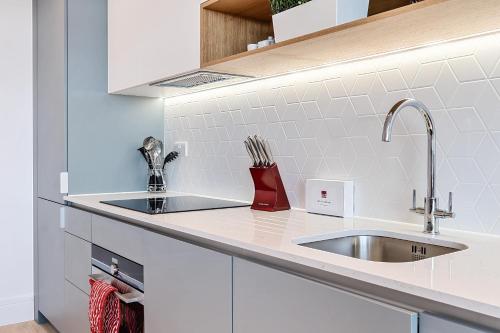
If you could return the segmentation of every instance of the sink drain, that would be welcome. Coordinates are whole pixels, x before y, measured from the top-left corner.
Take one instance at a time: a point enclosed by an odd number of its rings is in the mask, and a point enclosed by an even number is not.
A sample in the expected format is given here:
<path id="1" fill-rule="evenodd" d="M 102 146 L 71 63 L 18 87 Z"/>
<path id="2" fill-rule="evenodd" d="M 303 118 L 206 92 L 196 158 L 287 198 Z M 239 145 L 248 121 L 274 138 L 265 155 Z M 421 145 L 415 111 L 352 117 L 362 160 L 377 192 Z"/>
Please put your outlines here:
<path id="1" fill-rule="evenodd" d="M 411 245 L 411 247 L 412 259 L 415 261 L 421 260 L 427 258 L 427 249 L 425 246 L 417 245 Z"/>

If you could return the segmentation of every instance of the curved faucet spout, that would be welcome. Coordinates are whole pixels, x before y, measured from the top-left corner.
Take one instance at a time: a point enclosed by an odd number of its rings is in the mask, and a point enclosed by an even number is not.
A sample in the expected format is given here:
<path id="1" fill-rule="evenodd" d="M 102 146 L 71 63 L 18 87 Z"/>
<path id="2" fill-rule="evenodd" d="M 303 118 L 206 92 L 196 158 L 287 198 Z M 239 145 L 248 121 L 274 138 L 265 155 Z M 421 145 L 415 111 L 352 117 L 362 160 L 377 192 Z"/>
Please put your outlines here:
<path id="1" fill-rule="evenodd" d="M 386 142 L 390 142 L 392 135 L 392 129 L 395 118 L 399 111 L 407 107 L 412 107 L 418 110 L 423 117 L 426 125 L 427 134 L 430 136 L 434 136 L 434 125 L 432 117 L 428 108 L 421 102 L 417 100 L 413 99 L 403 99 L 395 104 L 388 113 L 386 117 L 383 129 L 382 137 L 382 141 Z"/>
<path id="2" fill-rule="evenodd" d="M 382 141 L 387 142 L 391 142 L 393 123 L 394 125 L 394 120 L 400 111 L 407 107 L 410 107 L 418 110 L 424 119 L 427 132 L 427 198 L 431 199 L 435 198 L 435 189 L 434 187 L 436 175 L 436 134 L 431 114 L 429 110 L 425 104 L 415 99 L 408 98 L 397 102 L 387 114 L 384 125 L 384 129 L 382 135 Z"/>
<path id="3" fill-rule="evenodd" d="M 429 110 L 423 103 L 414 99 L 403 99 L 395 104 L 388 113 L 385 120 L 382 136 L 382 141 L 387 142 L 391 142 L 393 124 L 396 116 L 403 109 L 407 107 L 411 107 L 419 111 L 423 118 L 426 126 L 428 146 L 427 155 L 427 195 L 425 199 L 425 204 L 426 232 L 433 233 L 439 233 L 438 225 L 435 222 L 435 214 L 439 212 L 437 206 L 437 200 L 435 196 L 436 150 L 436 144 L 435 129 L 433 120 Z"/>
<path id="4" fill-rule="evenodd" d="M 433 120 L 429 110 L 422 102 L 414 99 L 403 99 L 395 104 L 387 114 L 384 125 L 382 139 L 385 142 L 391 142 L 393 123 L 398 113 L 405 108 L 411 107 L 419 111 L 419 112 L 423 117 L 425 122 L 428 142 L 427 163 L 427 198 L 431 199 L 435 198 L 435 172 L 436 168 L 435 155 L 436 148 L 435 129 Z"/>

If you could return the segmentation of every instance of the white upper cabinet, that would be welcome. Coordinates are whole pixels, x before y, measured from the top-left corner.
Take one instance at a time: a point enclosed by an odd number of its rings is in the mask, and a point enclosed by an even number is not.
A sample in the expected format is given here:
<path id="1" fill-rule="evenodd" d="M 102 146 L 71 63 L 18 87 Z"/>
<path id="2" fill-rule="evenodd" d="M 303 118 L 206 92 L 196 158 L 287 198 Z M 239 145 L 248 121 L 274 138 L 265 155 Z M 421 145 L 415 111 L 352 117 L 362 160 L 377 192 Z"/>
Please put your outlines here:
<path id="1" fill-rule="evenodd" d="M 200 6 L 201 0 L 108 0 L 108 92 L 113 93 L 119 93 L 123 90 L 143 85 L 178 74 L 198 69 L 200 65 Z"/>

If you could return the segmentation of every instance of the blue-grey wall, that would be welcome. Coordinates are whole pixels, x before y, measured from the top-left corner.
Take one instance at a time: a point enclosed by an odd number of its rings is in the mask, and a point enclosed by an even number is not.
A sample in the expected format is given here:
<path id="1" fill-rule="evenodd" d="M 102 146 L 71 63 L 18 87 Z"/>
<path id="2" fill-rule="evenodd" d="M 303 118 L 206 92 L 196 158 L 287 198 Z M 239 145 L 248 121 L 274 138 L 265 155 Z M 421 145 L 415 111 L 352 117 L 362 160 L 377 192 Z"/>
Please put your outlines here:
<path id="1" fill-rule="evenodd" d="M 159 99 L 107 95 L 107 0 L 68 0 L 68 165 L 70 194 L 96 193 L 145 190 L 146 166 L 136 149 L 141 145 L 144 137 L 151 135 L 159 138 L 163 138 L 163 101 Z"/>

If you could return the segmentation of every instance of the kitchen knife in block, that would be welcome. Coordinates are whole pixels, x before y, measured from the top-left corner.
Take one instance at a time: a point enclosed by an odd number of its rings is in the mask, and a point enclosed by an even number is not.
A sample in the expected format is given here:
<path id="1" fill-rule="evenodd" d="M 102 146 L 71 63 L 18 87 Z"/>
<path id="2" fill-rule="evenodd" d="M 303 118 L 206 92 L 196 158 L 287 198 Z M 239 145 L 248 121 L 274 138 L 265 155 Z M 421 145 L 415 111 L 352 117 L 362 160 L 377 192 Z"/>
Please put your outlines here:
<path id="1" fill-rule="evenodd" d="M 249 169 L 254 182 L 255 192 L 254 200 L 251 208 L 255 210 L 270 211 L 270 212 L 274 211 L 289 210 L 290 206 L 283 184 L 277 165 L 275 164 L 269 167 L 253 167 Z"/>

